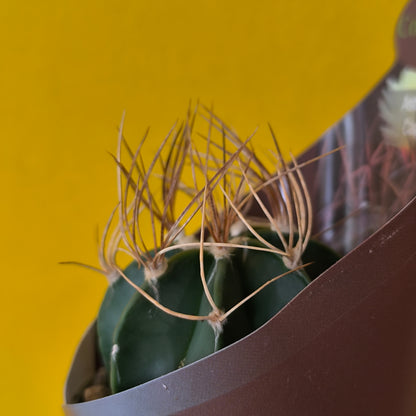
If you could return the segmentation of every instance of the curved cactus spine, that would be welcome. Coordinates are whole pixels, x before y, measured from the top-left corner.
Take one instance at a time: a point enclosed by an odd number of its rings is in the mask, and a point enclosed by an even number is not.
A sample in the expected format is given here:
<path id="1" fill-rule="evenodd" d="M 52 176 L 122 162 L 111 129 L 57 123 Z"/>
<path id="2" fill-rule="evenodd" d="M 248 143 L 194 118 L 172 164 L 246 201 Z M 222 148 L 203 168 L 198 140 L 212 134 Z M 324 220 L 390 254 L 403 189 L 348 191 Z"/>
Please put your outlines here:
<path id="1" fill-rule="evenodd" d="M 98 338 L 101 355 L 110 378 L 112 391 L 117 392 L 147 381 L 204 357 L 245 336 L 268 320 L 311 281 L 304 269 L 306 259 L 325 251 L 325 247 L 310 242 L 312 210 L 308 193 L 299 167 L 293 158 L 290 168 L 284 160 L 271 129 L 276 148 L 274 170 L 267 169 L 250 144 L 251 136 L 243 141 L 211 111 L 202 115 L 208 123 L 204 153 L 199 150 L 192 138 L 198 108 L 194 110 L 183 125 L 173 127 L 165 138 L 147 168 L 141 155 L 148 131 L 134 153 L 122 136 L 123 116 L 115 159 L 118 173 L 118 204 L 105 229 L 101 245 L 100 262 L 107 275 L 111 275 L 110 283 L 98 316 Z M 117 256 L 120 252 L 127 253 L 134 261 L 126 268 L 118 267 Z M 150 245 L 142 230 L 143 214 L 151 222 Z M 180 213 L 176 213 L 176 198 L 181 191 L 187 199 Z M 132 162 L 127 168 L 121 160 L 123 144 Z M 255 207 L 262 212 L 262 218 L 253 218 L 250 214 Z M 155 191 L 150 180 L 159 178 L 162 185 Z M 222 135 L 220 144 L 213 139 L 216 130 Z M 109 239 L 111 225 L 117 214 L 118 220 Z M 161 175 L 155 174 L 158 163 L 163 171 Z M 158 189 L 161 193 L 162 206 L 157 202 Z M 199 233 L 192 229 L 197 218 Z"/>

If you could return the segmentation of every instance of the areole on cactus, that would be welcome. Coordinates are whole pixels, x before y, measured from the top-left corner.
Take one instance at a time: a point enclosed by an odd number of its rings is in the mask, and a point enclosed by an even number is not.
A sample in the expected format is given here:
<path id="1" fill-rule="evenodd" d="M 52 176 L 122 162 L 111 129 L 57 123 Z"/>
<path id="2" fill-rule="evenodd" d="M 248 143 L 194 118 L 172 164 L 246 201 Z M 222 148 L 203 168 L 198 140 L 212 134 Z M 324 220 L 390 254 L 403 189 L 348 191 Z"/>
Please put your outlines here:
<path id="1" fill-rule="evenodd" d="M 242 338 L 266 322 L 324 270 L 339 258 L 331 249 L 311 239 L 312 206 L 301 169 L 293 157 L 289 165 L 283 157 L 271 128 L 269 128 L 276 148 L 267 164 L 261 160 L 251 142 L 252 136 L 243 141 L 209 109 L 197 106 L 194 111 L 188 111 L 186 122 L 173 128 L 162 142 L 150 164 L 146 166 L 142 152 L 147 133 L 134 153 L 123 136 L 123 121 L 120 127 L 116 160 L 118 175 L 118 202 L 104 231 L 100 247 L 100 271 L 108 277 L 109 285 L 97 317 L 97 332 L 100 355 L 108 376 L 112 394 L 133 387 L 198 360 Z M 195 140 L 195 123 L 198 115 L 207 126 L 207 133 Z M 119 266 L 119 253 L 127 254 L 133 261 L 126 267 Z M 143 222 L 150 222 L 152 236 L 143 236 Z M 124 150 L 131 162 L 127 165 L 121 156 Z M 159 165 L 162 173 L 156 172 Z"/>

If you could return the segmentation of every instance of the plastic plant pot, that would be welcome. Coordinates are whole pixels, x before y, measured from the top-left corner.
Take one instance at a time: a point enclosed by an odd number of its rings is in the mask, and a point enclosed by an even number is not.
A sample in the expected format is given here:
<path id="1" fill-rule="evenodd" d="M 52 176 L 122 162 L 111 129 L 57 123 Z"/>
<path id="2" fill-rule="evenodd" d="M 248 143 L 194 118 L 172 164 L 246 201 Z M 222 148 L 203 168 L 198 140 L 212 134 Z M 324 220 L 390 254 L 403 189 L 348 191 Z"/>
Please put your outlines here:
<path id="1" fill-rule="evenodd" d="M 389 72 L 364 100 L 319 139 L 311 148 L 298 158 L 299 163 L 339 147 L 338 152 L 304 168 L 313 202 L 315 230 L 323 241 L 337 248 L 344 257 L 318 277 L 269 321 L 253 333 L 208 357 L 141 385 L 97 400 L 79 403 L 81 391 L 93 379 L 98 364 L 95 323 L 88 329 L 75 355 L 66 383 L 64 411 L 67 416 L 148 415 L 210 415 L 265 414 L 300 415 L 386 415 L 411 416 L 416 414 L 416 174 L 414 146 L 403 146 L 403 134 L 412 137 L 411 125 L 406 122 L 416 93 L 400 87 L 400 81 L 412 67 L 416 69 L 416 1 L 410 1 L 400 17 L 396 32 L 397 60 Z M 399 128 L 391 122 L 391 114 L 395 115 Z"/>

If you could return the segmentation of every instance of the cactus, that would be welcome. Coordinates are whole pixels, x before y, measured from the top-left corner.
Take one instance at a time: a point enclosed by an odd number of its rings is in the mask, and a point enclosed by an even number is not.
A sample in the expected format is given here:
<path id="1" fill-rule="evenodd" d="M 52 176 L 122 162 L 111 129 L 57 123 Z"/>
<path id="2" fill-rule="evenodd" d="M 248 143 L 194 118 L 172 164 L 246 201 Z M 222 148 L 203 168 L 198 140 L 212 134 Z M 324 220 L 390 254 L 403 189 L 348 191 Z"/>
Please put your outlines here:
<path id="1" fill-rule="evenodd" d="M 276 147 L 272 169 L 261 161 L 251 143 L 251 136 L 244 142 L 210 110 L 198 108 L 193 112 L 188 112 L 186 123 L 174 127 L 163 141 L 147 167 L 141 155 L 147 133 L 135 153 L 131 150 L 123 136 L 121 124 L 117 153 L 114 157 L 118 172 L 118 203 L 104 231 L 100 249 L 101 270 L 108 278 L 110 283 L 97 317 L 97 332 L 100 355 L 109 376 L 111 391 L 115 393 L 143 383 L 196 361 L 244 337 L 271 318 L 318 275 L 339 258 L 329 248 L 311 239 L 312 206 L 300 168 L 293 158 L 290 166 L 286 163 L 270 128 Z M 204 143 L 204 149 L 198 148 L 194 136 L 196 117 L 200 113 L 208 126 L 208 132 L 199 143 Z M 127 267 L 121 267 L 117 258 L 121 252 L 133 259 Z M 150 238 L 143 235 L 142 225 L 145 221 L 151 224 Z M 131 160 L 129 167 L 121 160 L 123 152 L 128 154 Z M 162 171 L 159 175 L 155 169 L 160 165 Z M 184 205 L 177 210 L 178 200 Z M 252 214 L 256 211 L 261 212 L 261 216 Z M 314 268 L 308 269 L 310 260 Z"/>

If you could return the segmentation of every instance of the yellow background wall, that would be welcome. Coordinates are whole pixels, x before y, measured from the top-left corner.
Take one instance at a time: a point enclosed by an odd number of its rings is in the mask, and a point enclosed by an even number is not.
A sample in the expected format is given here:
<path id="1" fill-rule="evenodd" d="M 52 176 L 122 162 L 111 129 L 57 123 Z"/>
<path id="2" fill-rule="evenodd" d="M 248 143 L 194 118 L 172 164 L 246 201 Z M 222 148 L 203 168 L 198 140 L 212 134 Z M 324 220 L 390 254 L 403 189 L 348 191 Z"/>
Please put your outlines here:
<path id="1" fill-rule="evenodd" d="M 125 132 L 130 142 L 136 143 L 148 125 L 152 126 L 152 136 L 155 140 L 164 135 L 176 119 L 184 115 L 190 98 L 214 105 L 217 112 L 244 136 L 270 120 L 285 147 L 297 153 L 313 141 L 365 95 L 393 62 L 393 29 L 405 0 L 327 1 L 289 1 L 263 0 L 189 1 L 42 0 L 38 1 L 3 1 L 0 6 L 0 116 L 2 201 L 0 205 L 2 270 L 0 304 L 3 326 L 0 347 L 0 412 L 5 415 L 60 415 L 64 380 L 75 348 L 87 324 L 94 318 L 106 285 L 104 278 L 86 270 L 57 265 L 60 260 L 79 260 L 96 265 L 95 233 L 97 225 L 102 229 L 115 201 L 115 168 L 106 151 L 115 151 L 117 127 L 123 110 L 127 111 Z"/>

